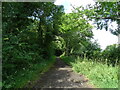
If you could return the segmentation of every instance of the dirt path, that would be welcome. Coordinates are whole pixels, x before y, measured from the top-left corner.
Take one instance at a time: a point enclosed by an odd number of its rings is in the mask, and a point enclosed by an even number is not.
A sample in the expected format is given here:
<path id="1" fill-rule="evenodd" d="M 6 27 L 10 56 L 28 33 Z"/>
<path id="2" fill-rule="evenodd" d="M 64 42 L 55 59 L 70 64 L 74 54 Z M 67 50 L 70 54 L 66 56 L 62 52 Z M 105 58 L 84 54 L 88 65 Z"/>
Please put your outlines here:
<path id="1" fill-rule="evenodd" d="M 88 85 L 88 79 L 86 78 L 82 75 L 76 73 L 72 71 L 71 67 L 67 65 L 61 60 L 60 59 L 60 58 L 55 59 L 57 60 L 54 66 L 54 67 L 51 68 L 48 72 L 44 73 L 42 77 L 40 77 L 40 79 L 34 84 L 33 88 L 93 88 L 93 87 L 92 85 Z"/>

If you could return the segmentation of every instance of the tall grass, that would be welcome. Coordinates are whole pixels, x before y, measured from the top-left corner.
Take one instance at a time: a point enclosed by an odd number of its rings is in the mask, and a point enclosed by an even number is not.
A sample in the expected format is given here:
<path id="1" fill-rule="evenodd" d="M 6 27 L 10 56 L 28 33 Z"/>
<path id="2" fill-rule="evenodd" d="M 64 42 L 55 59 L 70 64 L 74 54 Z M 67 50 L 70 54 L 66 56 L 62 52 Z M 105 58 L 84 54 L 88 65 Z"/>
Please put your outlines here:
<path id="1" fill-rule="evenodd" d="M 90 83 L 94 85 L 98 88 L 118 88 L 118 66 L 112 67 L 112 65 L 108 66 L 109 65 L 105 64 L 92 60 L 78 58 L 73 60 L 69 57 L 70 58 L 66 57 L 62 57 L 63 60 L 67 63 L 71 65 L 73 70 L 78 73 L 82 74 L 86 76 L 90 79 Z"/>

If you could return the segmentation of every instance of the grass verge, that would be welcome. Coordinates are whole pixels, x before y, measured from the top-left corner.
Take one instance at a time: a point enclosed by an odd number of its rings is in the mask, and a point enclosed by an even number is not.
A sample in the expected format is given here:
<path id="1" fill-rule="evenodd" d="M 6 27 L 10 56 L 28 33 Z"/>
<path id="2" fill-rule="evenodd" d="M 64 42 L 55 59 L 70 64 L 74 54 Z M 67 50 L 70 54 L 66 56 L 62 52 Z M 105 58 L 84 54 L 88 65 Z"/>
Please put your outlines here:
<path id="1" fill-rule="evenodd" d="M 47 71 L 52 67 L 55 62 L 56 57 L 54 55 L 50 60 L 46 60 L 41 62 L 42 63 L 35 64 L 31 64 L 31 68 L 21 71 L 20 71 L 18 75 L 14 77 L 14 79 L 5 87 L 8 88 L 12 88 L 10 87 L 15 88 L 23 88 L 30 82 L 34 84 L 34 80 L 35 82 L 39 77 L 40 79 L 41 74 L 42 74 Z"/>
<path id="2" fill-rule="evenodd" d="M 91 60 L 92 61 L 85 59 L 84 60 L 80 58 L 76 59 L 75 59 L 68 57 L 62 57 L 62 58 L 67 64 L 71 65 L 73 70 L 78 73 L 84 74 L 86 76 L 90 79 L 90 83 L 94 85 L 98 88 L 118 88 L 118 66 L 112 67 L 112 65 L 108 66 L 109 65 L 98 62 L 93 62 L 95 61 Z"/>

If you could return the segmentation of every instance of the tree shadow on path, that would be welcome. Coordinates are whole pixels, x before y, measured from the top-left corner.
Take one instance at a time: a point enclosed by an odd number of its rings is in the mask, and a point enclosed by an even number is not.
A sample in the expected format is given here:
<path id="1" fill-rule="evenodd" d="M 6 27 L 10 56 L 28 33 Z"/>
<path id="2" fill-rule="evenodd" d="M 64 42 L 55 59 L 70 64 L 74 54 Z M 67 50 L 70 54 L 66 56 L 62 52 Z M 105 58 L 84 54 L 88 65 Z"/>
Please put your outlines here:
<path id="1" fill-rule="evenodd" d="M 41 76 L 39 80 L 37 80 L 33 87 L 34 88 L 91 88 L 92 90 L 93 86 L 89 84 L 88 83 L 89 80 L 84 76 L 80 74 L 78 74 L 72 71 L 72 68 L 64 63 L 58 56 L 56 59 L 56 63 L 54 64 L 54 68 L 53 66 L 48 72 L 46 72 Z"/>

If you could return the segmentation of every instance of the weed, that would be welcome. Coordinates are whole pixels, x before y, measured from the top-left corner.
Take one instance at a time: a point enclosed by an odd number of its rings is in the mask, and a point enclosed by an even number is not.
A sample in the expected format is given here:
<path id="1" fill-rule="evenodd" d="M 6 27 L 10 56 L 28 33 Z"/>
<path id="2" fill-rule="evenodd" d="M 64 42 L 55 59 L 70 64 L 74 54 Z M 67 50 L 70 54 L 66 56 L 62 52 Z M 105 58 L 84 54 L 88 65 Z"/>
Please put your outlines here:
<path id="1" fill-rule="evenodd" d="M 72 60 L 70 59 L 71 60 L 67 60 L 70 58 L 65 57 L 67 58 L 63 57 L 62 59 L 66 62 L 70 64 L 75 72 L 83 74 L 89 78 L 90 79 L 90 83 L 95 85 L 96 87 L 101 88 L 118 88 L 118 66 L 112 67 L 112 65 L 109 66 L 106 64 L 101 63 L 96 61 L 97 62 L 91 61 L 90 61 L 87 59 L 82 59 L 80 58 Z"/>

